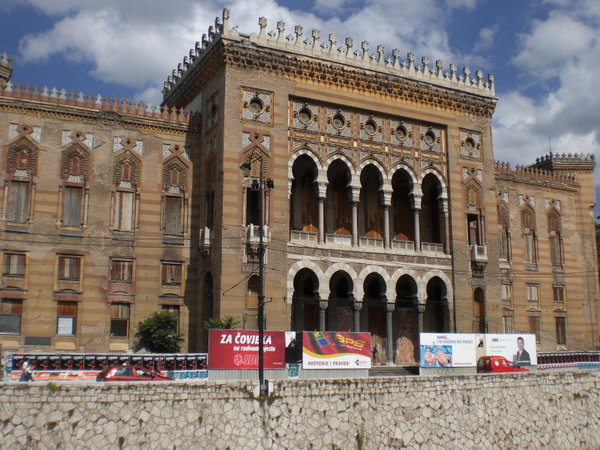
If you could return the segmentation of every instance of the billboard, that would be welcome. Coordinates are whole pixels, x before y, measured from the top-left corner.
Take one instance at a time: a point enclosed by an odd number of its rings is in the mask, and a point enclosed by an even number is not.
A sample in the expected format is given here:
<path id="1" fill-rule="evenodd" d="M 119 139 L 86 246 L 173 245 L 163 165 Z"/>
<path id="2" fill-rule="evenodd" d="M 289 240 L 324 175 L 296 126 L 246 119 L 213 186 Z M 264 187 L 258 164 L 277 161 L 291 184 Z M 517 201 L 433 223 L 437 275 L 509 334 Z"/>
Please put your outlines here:
<path id="1" fill-rule="evenodd" d="M 427 333 L 420 333 L 420 367 L 476 367 L 476 349 L 480 341 L 481 335 L 475 334 Z"/>
<path id="2" fill-rule="evenodd" d="M 259 348 L 258 331 L 219 329 L 210 329 L 209 334 L 209 346 L 208 369 L 258 369 L 258 352 Z M 265 331 L 263 341 L 264 369 L 285 369 L 285 339 L 284 332 L 278 331 Z"/>
<path id="3" fill-rule="evenodd" d="M 484 346 L 488 355 L 497 355 L 502 356 L 518 365 L 537 365 L 537 358 L 536 339 L 535 334 L 486 334 L 484 337 Z"/>
<path id="4" fill-rule="evenodd" d="M 367 369 L 371 367 L 371 335 L 367 332 L 308 332 L 304 331 L 302 337 L 302 369 Z"/>

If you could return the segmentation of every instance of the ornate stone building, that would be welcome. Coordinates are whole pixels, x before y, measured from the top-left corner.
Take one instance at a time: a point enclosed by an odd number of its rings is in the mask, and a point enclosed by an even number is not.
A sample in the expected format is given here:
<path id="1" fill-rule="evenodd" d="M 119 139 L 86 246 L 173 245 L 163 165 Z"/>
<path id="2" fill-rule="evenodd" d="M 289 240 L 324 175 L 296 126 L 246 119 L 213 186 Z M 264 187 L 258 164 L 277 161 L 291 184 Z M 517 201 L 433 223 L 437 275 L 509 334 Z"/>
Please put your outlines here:
<path id="1" fill-rule="evenodd" d="M 290 34 L 282 21 L 270 32 L 261 17 L 258 34 L 243 34 L 229 24 L 227 10 L 165 82 L 163 112 L 133 104 L 15 88 L 9 83 L 0 96 L 1 138 L 4 162 L 3 240 L 6 251 L 25 255 L 21 285 L 4 283 L 4 291 L 22 304 L 21 332 L 0 337 L 3 345 L 21 345 L 28 336 L 45 336 L 53 346 L 65 339 L 52 329 L 66 288 L 86 328 L 70 337 L 82 350 L 93 344 L 117 349 L 110 334 L 113 305 L 127 304 L 133 323 L 161 305 L 179 306 L 184 330 L 189 321 L 189 349 L 205 350 L 206 338 L 201 325 L 206 318 L 233 315 L 245 329 L 257 328 L 258 250 L 261 237 L 265 246 L 266 329 L 371 331 L 380 362 L 406 363 L 415 361 L 419 331 L 452 332 L 533 332 L 542 350 L 593 348 L 598 342 L 598 291 L 593 216 L 593 156 L 550 156 L 515 170 L 494 161 L 491 122 L 496 102 L 493 77 L 443 64 L 392 51 L 389 58 L 381 45 L 372 54 L 364 41 L 356 51 L 350 38 L 339 44 L 334 34 L 322 43 L 318 29 L 306 36 L 299 25 Z M 112 259 L 132 261 L 129 302 L 111 297 Z M 29 182 L 29 210 L 19 212 L 21 222 L 10 222 L 12 182 Z M 59 286 L 60 256 L 80 256 L 79 286 Z M 181 274 L 178 292 L 163 291 L 164 272 Z M 80 217 L 63 205 L 74 196 L 81 199 Z M 134 214 L 120 220 L 120 205 L 131 202 Z M 181 263 L 178 269 L 159 269 L 173 262 Z M 31 155 L 19 162 L 20 149 Z M 42 141 L 31 135 L 40 128 Z M 127 161 L 130 172 L 117 168 Z M 46 324 L 42 332 L 34 316 Z M 81 187 L 79 198 L 70 187 Z M 200 111 L 200 116 L 177 112 Z"/>

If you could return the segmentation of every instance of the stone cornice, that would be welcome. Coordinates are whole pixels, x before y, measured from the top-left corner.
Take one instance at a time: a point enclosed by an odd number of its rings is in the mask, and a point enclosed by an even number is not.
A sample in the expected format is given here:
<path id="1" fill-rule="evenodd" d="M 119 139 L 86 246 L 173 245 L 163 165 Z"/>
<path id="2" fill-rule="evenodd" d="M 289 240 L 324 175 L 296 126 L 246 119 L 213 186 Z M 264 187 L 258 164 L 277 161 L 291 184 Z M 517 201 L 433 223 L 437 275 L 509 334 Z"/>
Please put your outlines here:
<path id="1" fill-rule="evenodd" d="M 152 113 L 147 116 L 102 108 L 86 107 L 60 103 L 52 101 L 44 101 L 11 97 L 0 92 L 0 111 L 13 111 L 28 114 L 39 114 L 49 117 L 82 121 L 103 123 L 147 130 L 158 131 L 182 135 L 199 133 L 200 123 L 195 116 L 187 122 L 169 119 L 168 114 L 163 118 L 152 117 Z"/>
<path id="2" fill-rule="evenodd" d="M 496 98 L 453 89 L 382 73 L 330 63 L 315 59 L 289 54 L 283 51 L 249 45 L 221 38 L 216 44 L 209 49 L 210 55 L 205 55 L 199 63 L 189 68 L 185 75 L 172 89 L 165 93 L 165 105 L 183 107 L 199 94 L 206 82 L 221 66 L 226 65 L 251 70 L 257 70 L 294 80 L 314 83 L 354 91 L 395 98 L 402 101 L 442 109 L 450 110 L 473 116 L 491 117 L 495 108 Z"/>

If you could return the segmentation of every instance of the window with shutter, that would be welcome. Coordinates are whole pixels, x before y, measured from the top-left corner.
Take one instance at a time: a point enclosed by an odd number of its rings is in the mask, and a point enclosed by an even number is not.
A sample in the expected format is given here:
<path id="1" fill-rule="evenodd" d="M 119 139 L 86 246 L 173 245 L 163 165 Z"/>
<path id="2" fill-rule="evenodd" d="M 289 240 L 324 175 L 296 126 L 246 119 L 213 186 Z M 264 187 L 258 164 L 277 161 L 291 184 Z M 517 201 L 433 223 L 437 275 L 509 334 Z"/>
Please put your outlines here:
<path id="1" fill-rule="evenodd" d="M 77 302 L 57 302 L 57 335 L 64 336 L 72 336 L 76 334 Z"/>
<path id="2" fill-rule="evenodd" d="M 164 219 L 165 227 L 165 235 L 182 235 L 182 197 L 178 196 L 166 196 L 165 201 L 165 215 Z"/>
<path id="3" fill-rule="evenodd" d="M 30 183 L 21 181 L 11 181 L 9 188 L 9 195 L 7 209 L 7 221 L 9 222 L 23 224 L 27 223 L 29 207 L 29 197 Z"/>
<path id="4" fill-rule="evenodd" d="M 20 334 L 21 319 L 22 313 L 22 300 L 6 299 L 0 299 L 0 333 L 9 334 Z"/>
<path id="5" fill-rule="evenodd" d="M 121 282 L 126 283 L 130 283 L 132 280 L 132 275 L 133 261 L 129 260 L 111 260 L 111 281 Z"/>
<path id="6" fill-rule="evenodd" d="M 119 231 L 133 231 L 134 203 L 134 193 L 125 191 L 117 191 L 115 199 L 115 229 Z"/>
<path id="7" fill-rule="evenodd" d="M 19 253 L 4 253 L 3 270 L 3 276 L 22 277 L 25 275 L 25 254 Z"/>
<path id="8" fill-rule="evenodd" d="M 81 258 L 76 256 L 59 256 L 58 261 L 58 280 L 71 280 L 75 281 L 79 280 L 80 276 L 80 268 Z"/>
<path id="9" fill-rule="evenodd" d="M 82 210 L 83 188 L 79 187 L 67 186 L 64 191 L 63 206 L 63 225 L 67 227 L 82 227 Z"/>
<path id="10" fill-rule="evenodd" d="M 177 262 L 162 262 L 162 278 L 161 283 L 164 285 L 181 285 L 182 281 L 182 273 L 183 263 Z"/>
<path id="11" fill-rule="evenodd" d="M 110 305 L 111 314 L 110 333 L 110 337 L 128 337 L 128 328 L 130 313 L 130 305 L 121 303 L 114 303 Z"/>

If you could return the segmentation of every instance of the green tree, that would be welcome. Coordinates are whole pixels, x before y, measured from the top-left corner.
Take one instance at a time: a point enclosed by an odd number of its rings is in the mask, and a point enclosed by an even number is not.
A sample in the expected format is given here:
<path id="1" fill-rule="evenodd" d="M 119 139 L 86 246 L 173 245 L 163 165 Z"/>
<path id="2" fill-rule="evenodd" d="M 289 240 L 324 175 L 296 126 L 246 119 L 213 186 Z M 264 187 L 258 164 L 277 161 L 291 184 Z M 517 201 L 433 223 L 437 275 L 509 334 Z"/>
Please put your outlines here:
<path id="1" fill-rule="evenodd" d="M 180 351 L 180 346 L 184 339 L 182 334 L 177 332 L 178 324 L 178 320 L 177 316 L 174 312 L 166 311 L 159 311 L 153 313 L 150 317 L 142 321 L 138 325 L 138 347 L 143 348 L 151 352 L 162 353 L 176 353 Z"/>
<path id="2" fill-rule="evenodd" d="M 204 321 L 203 325 L 204 329 L 208 330 L 213 329 L 233 329 L 238 327 L 239 321 L 231 316 L 224 316 L 220 318 L 211 318 L 205 321 Z"/>

